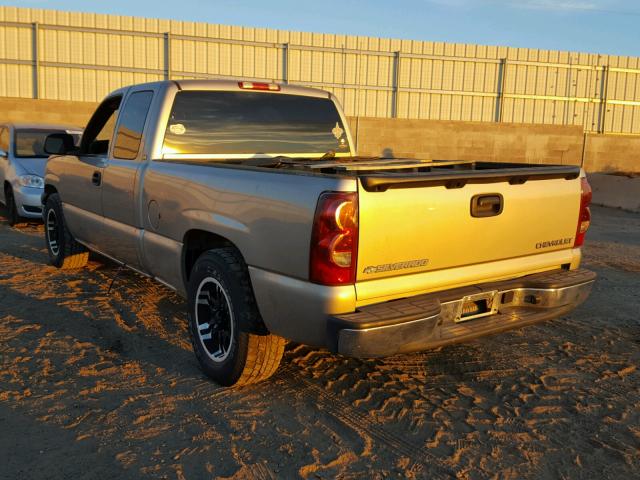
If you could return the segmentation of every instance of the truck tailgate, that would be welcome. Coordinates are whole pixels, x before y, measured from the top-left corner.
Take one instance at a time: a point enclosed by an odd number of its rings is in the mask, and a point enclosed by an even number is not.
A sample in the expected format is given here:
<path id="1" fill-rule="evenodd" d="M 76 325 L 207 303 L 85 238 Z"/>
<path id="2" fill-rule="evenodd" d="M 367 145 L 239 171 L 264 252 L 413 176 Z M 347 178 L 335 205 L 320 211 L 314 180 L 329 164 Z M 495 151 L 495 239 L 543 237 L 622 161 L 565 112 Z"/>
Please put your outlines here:
<path id="1" fill-rule="evenodd" d="M 560 250 L 572 249 L 576 232 L 581 194 L 581 180 L 575 177 L 531 179 L 523 183 L 511 182 L 505 177 L 466 183 L 457 187 L 445 182 L 379 190 L 367 188 L 366 179 L 359 179 L 359 236 L 356 290 L 360 285 L 359 300 L 364 291 L 363 282 L 385 278 L 485 264 L 487 273 L 486 278 L 490 278 L 491 262 L 528 257 Z M 527 270 L 532 270 L 532 258 L 526 258 Z M 411 291 L 420 291 L 420 284 L 414 284 Z M 416 279 L 424 279 L 426 275 L 416 275 Z"/>

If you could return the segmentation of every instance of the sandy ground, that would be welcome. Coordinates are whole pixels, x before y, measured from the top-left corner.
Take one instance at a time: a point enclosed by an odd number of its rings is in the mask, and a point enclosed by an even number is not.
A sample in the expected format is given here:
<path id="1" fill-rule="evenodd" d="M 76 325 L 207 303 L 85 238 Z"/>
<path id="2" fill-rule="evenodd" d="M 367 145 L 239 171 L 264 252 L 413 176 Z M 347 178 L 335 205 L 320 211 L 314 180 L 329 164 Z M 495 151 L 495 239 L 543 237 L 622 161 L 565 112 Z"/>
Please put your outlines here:
<path id="1" fill-rule="evenodd" d="M 452 478 L 640 478 L 640 216 L 596 207 L 584 264 L 598 271 L 600 278 L 589 301 L 566 318 L 465 344 L 412 355 L 372 361 L 341 358 L 320 350 L 290 344 L 280 370 L 270 382 L 242 389 L 223 389 L 202 376 L 188 343 L 183 301 L 165 288 L 129 272 L 120 275 L 110 295 L 106 292 L 117 267 L 98 258 L 86 269 L 65 274 L 47 265 L 41 225 L 12 230 L 3 221 L 0 225 L 0 477 L 14 479 L 193 478 Z"/>

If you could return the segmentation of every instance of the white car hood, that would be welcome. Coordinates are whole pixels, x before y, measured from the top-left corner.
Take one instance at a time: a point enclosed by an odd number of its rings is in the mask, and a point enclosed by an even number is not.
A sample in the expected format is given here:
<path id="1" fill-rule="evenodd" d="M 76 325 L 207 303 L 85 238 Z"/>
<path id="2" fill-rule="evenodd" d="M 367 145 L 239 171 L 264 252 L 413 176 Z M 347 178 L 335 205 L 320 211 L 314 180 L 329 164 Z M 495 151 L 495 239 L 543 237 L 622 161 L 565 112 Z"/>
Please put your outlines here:
<path id="1" fill-rule="evenodd" d="M 18 157 L 14 159 L 16 166 L 16 174 L 29 174 L 44 177 L 46 165 L 48 158 L 31 157 Z"/>

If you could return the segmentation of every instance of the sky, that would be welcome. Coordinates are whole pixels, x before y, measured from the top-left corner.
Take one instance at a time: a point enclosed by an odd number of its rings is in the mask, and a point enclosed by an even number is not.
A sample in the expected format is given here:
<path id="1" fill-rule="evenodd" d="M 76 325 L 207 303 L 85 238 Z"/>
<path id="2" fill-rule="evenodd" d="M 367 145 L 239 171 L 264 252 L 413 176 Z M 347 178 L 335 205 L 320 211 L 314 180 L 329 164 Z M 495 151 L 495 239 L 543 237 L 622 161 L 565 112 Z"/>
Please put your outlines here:
<path id="1" fill-rule="evenodd" d="M 3 4 L 15 6 L 138 16 L 280 29 L 407 39 L 535 48 L 619 55 L 640 56 L 640 3 L 636 0 L 370 0 L 325 0 L 315 1 L 293 0 L 181 0 L 172 2 L 153 0 L 112 0 L 106 1 L 74 0 L 23 0 Z"/>

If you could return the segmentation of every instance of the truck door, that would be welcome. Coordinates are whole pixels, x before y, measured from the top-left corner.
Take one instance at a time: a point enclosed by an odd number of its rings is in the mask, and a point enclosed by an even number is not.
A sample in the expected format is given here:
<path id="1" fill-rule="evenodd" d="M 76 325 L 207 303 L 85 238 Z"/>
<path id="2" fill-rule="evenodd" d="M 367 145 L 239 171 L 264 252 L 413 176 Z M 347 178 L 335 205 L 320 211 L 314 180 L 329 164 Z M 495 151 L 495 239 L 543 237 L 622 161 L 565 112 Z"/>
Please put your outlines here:
<path id="1" fill-rule="evenodd" d="M 139 193 L 136 179 L 144 163 L 144 128 L 154 92 L 147 86 L 140 89 L 131 89 L 124 100 L 117 123 L 111 155 L 104 169 L 102 183 L 102 208 L 105 225 L 104 234 L 101 244 L 103 252 L 133 267 L 140 269 L 142 264 L 139 258 L 138 249 L 142 223 L 139 217 L 138 199 Z"/>
<path id="2" fill-rule="evenodd" d="M 88 123 L 81 140 L 80 151 L 76 157 L 72 156 L 68 157 L 64 175 L 61 186 L 61 198 L 64 205 L 65 218 L 73 235 L 79 240 L 101 251 L 101 241 L 103 230 L 103 219 L 101 199 L 103 170 L 106 163 L 119 107 L 122 99 L 122 95 L 114 95 L 104 100 L 97 109 Z"/>

